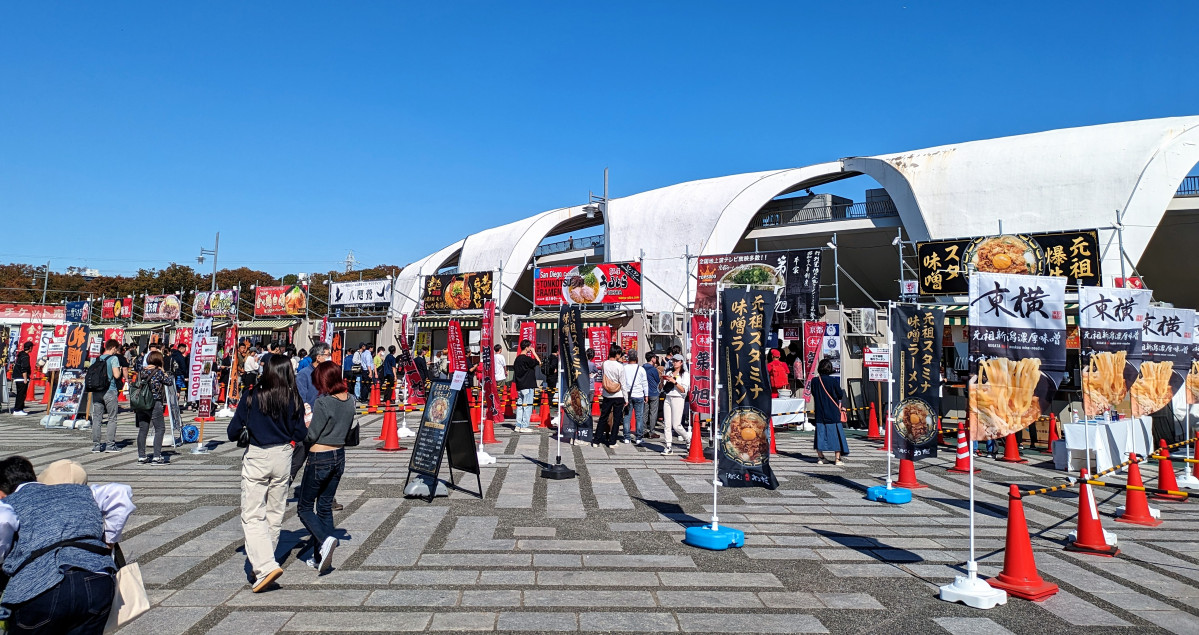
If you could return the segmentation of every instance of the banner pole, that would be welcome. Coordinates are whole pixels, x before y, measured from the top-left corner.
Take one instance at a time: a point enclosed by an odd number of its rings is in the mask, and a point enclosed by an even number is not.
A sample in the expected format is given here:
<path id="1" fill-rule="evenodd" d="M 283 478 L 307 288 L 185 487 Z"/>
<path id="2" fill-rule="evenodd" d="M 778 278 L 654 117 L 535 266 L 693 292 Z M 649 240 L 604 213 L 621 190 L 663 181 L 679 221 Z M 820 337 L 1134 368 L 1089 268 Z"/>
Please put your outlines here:
<path id="1" fill-rule="evenodd" d="M 893 489 L 892 472 L 892 460 L 893 426 L 892 413 L 894 400 L 894 371 L 888 374 L 888 397 L 887 404 L 888 408 L 885 419 L 887 427 L 885 434 L 885 441 L 887 456 L 886 488 L 889 490 Z M 896 358 L 894 352 L 893 324 L 894 314 L 894 303 L 888 299 L 888 328 L 887 333 L 889 357 L 892 365 L 896 364 Z"/>
<path id="2" fill-rule="evenodd" d="M 719 523 L 717 511 L 718 491 L 720 485 L 719 474 L 719 457 L 717 453 L 717 446 L 718 442 L 716 434 L 721 383 L 718 367 L 719 363 L 719 354 L 713 356 L 712 368 L 714 373 L 717 398 L 714 402 L 714 414 L 710 428 L 711 445 L 713 452 L 713 506 L 711 522 L 711 528 L 714 532 L 719 529 Z M 718 352 L 719 348 L 721 305 L 724 286 L 718 283 L 716 290 L 716 299 L 715 322 L 713 330 L 713 350 Z"/>

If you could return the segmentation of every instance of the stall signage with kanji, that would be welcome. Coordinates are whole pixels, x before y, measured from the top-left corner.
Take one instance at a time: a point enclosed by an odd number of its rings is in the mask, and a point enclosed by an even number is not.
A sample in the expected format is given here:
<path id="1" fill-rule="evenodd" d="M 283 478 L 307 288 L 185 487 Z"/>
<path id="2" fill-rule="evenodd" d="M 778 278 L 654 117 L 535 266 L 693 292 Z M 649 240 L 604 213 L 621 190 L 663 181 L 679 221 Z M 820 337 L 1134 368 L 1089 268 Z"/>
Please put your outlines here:
<path id="1" fill-rule="evenodd" d="M 1011 275 L 1035 275 L 1067 278 L 1067 284 L 1073 286 L 1098 286 L 1101 282 L 1100 262 L 1101 252 L 1097 230 L 1029 234 L 1017 234 L 925 242 L 917 243 L 919 292 L 924 295 L 959 295 L 968 293 L 967 271 L 972 267 L 975 272 Z"/>

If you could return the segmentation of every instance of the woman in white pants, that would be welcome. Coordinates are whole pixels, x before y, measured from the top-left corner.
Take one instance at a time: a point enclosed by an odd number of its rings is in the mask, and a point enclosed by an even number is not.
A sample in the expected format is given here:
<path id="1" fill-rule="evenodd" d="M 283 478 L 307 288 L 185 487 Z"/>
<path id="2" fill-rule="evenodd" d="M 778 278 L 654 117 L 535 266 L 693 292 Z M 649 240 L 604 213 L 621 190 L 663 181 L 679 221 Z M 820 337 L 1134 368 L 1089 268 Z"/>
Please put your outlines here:
<path id="1" fill-rule="evenodd" d="M 663 377 L 662 395 L 664 396 L 663 403 L 663 417 L 665 432 L 666 447 L 662 454 L 672 454 L 672 432 L 678 434 L 685 444 L 690 444 L 690 435 L 682 426 L 686 396 L 689 388 L 689 376 L 685 368 L 683 356 L 676 354 L 671 359 L 671 367 Z"/>

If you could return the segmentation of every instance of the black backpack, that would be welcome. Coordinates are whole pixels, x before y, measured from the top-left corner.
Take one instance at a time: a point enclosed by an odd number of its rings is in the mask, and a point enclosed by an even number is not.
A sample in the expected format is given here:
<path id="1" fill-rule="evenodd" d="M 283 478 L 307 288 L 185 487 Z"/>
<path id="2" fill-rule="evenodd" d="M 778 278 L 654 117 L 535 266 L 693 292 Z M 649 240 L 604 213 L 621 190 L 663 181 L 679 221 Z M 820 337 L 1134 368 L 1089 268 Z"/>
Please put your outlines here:
<path id="1" fill-rule="evenodd" d="M 84 383 L 86 392 L 106 392 L 110 386 L 110 382 L 107 371 L 107 361 L 109 356 L 102 356 L 87 369 Z"/>

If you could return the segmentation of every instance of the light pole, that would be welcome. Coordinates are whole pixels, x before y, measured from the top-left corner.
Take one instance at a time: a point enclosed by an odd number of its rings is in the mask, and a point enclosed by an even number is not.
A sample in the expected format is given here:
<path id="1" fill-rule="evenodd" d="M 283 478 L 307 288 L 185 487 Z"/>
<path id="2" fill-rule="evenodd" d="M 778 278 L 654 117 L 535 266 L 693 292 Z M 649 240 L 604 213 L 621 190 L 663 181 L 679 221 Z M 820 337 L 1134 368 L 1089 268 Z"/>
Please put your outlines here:
<path id="1" fill-rule="evenodd" d="M 45 305 L 48 286 L 48 281 L 50 261 L 48 261 L 44 267 L 38 267 L 42 269 L 43 281 L 43 289 L 42 293 L 41 304 Z M 37 279 L 37 271 L 30 282 L 35 284 Z"/>
<path id="2" fill-rule="evenodd" d="M 210 250 L 201 247 L 200 254 L 196 259 L 199 264 L 203 264 L 206 256 L 211 255 L 213 262 L 212 278 L 210 291 L 216 291 L 216 279 L 219 245 L 219 232 L 217 232 L 215 237 L 214 248 Z"/>

